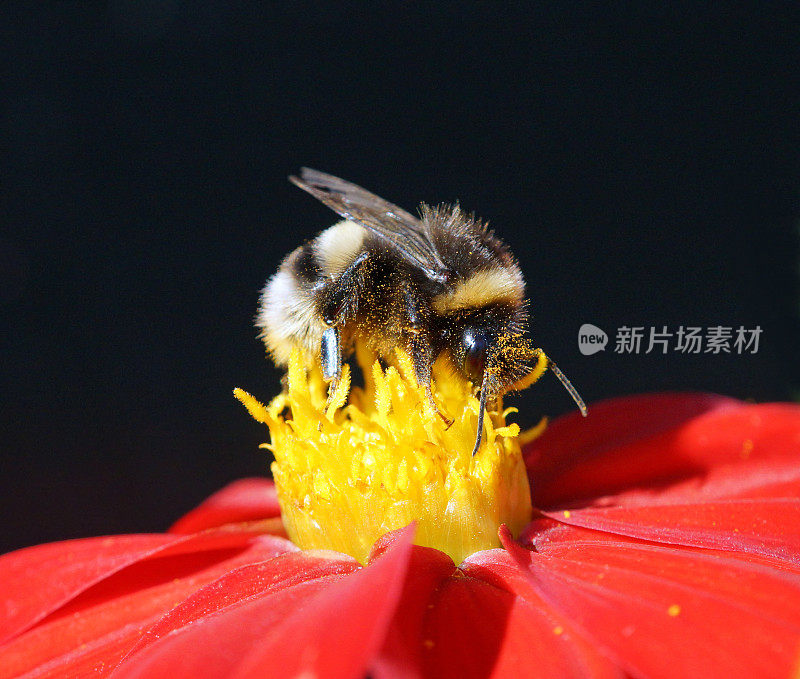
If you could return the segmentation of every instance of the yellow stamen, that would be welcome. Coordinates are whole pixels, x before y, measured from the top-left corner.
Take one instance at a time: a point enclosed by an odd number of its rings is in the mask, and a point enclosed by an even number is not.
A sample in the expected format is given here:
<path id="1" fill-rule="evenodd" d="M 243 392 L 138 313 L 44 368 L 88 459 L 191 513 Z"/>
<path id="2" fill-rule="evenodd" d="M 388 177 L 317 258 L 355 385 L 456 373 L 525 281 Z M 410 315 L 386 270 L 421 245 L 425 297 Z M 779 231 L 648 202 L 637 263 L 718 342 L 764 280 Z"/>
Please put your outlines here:
<path id="1" fill-rule="evenodd" d="M 434 365 L 434 399 L 440 411 L 454 420 L 449 428 L 429 403 L 425 390 L 416 384 L 411 359 L 398 349 L 396 364 L 383 369 L 375 357 L 360 347 L 357 354 L 366 385 L 349 390 L 350 376 L 347 368 L 330 400 L 319 368 L 306 366 L 299 352 L 293 353 L 289 364 L 288 389 L 265 407 L 246 392 L 236 389 L 235 394 L 256 420 L 268 424 L 275 461 L 272 468 L 287 534 L 303 549 L 330 549 L 347 553 L 364 563 L 375 541 L 385 533 L 417 521 L 415 543 L 445 551 L 457 563 L 476 551 L 499 546 L 497 530 L 503 522 L 516 533 L 528 522 L 532 511 L 527 477 L 518 440 L 519 426 L 505 423 L 505 416 L 514 409 L 487 412 L 483 441 L 477 455 L 471 456 L 478 420 L 478 401 L 467 382 Z"/>

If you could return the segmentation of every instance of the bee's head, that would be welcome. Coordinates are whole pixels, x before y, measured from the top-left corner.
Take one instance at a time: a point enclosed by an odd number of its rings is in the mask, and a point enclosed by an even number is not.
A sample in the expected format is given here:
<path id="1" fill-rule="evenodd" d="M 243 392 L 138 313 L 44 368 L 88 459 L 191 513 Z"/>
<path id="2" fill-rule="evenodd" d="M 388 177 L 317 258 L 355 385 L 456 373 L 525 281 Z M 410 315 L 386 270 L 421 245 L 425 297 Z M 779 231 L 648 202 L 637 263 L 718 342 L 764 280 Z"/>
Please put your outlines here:
<path id="1" fill-rule="evenodd" d="M 452 362 L 461 374 L 476 386 L 487 391 L 490 397 L 501 395 L 531 372 L 536 361 L 532 342 L 524 336 L 525 317 L 522 310 L 501 306 L 483 308 L 477 312 L 463 315 L 451 331 L 449 344 Z"/>
<path id="2" fill-rule="evenodd" d="M 487 307 L 479 312 L 465 315 L 449 335 L 451 359 L 459 371 L 481 391 L 481 409 L 488 400 L 502 395 L 510 390 L 523 389 L 536 380 L 541 373 L 540 361 L 544 360 L 546 365 L 561 382 L 578 406 L 583 416 L 588 414 L 583 400 L 571 383 L 561 371 L 525 334 L 527 317 L 524 306 L 514 307 Z"/>

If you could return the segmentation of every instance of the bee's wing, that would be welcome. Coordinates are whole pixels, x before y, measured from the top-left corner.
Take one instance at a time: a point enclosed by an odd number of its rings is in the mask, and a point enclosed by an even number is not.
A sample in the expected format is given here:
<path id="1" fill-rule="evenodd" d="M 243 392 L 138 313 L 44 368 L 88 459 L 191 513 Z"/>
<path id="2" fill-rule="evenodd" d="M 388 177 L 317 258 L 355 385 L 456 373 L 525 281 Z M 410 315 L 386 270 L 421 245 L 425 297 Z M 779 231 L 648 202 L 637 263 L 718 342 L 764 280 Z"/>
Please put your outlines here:
<path id="1" fill-rule="evenodd" d="M 405 210 L 356 185 L 331 175 L 307 168 L 301 168 L 300 177 L 290 176 L 290 181 L 312 195 L 343 217 L 356 222 L 388 242 L 409 262 L 423 271 L 429 279 L 445 282 L 449 273 L 429 237 L 423 222 Z"/>

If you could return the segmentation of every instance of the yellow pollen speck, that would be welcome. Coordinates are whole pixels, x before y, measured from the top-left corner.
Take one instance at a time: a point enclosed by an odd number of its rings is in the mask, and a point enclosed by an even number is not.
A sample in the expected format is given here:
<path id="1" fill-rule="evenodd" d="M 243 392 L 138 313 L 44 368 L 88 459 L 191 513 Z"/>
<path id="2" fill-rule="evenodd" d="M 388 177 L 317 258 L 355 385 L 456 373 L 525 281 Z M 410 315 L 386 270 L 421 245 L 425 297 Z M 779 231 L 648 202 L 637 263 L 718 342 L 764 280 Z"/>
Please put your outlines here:
<path id="1" fill-rule="evenodd" d="M 300 548 L 337 550 L 365 562 L 376 540 L 387 532 L 416 522 L 415 543 L 439 549 L 449 555 L 457 565 L 473 552 L 499 547 L 498 528 L 503 523 L 515 534 L 530 520 L 532 510 L 526 470 L 522 459 L 518 424 L 508 424 L 499 398 L 496 410 L 487 411 L 482 444 L 476 456 L 472 456 L 478 416 L 478 402 L 469 384 L 435 364 L 433 394 L 438 409 L 454 421 L 449 427 L 430 405 L 425 390 L 415 383 L 412 361 L 398 349 L 396 364 L 385 368 L 361 346 L 356 354 L 364 377 L 364 386 L 350 388 L 350 371 L 345 370 L 330 400 L 319 367 L 305 365 L 299 352 L 292 353 L 288 373 L 288 389 L 266 406 L 239 388 L 234 393 L 256 420 L 268 424 L 275 461 L 271 466 L 287 534 Z"/>
<path id="2" fill-rule="evenodd" d="M 754 442 L 750 439 L 745 439 L 742 444 L 742 449 L 741 447 L 740 455 L 741 459 L 748 459 L 754 447 Z"/>
<path id="3" fill-rule="evenodd" d="M 569 519 L 571 517 L 571 513 L 569 510 L 565 510 L 563 513 L 563 515 L 565 519 Z"/>
<path id="4" fill-rule="evenodd" d="M 557 636 L 558 636 L 562 635 L 564 631 L 563 627 L 559 625 L 553 628 L 553 633 Z"/>
<path id="5" fill-rule="evenodd" d="M 670 617 L 675 617 L 679 615 L 681 611 L 681 606 L 677 604 L 672 604 L 674 605 L 670 605 L 667 612 Z"/>
<path id="6" fill-rule="evenodd" d="M 431 649 L 435 646 L 435 642 L 433 640 L 429 639 L 425 639 L 424 641 L 423 639 L 423 645 L 426 649 L 430 650 Z"/>

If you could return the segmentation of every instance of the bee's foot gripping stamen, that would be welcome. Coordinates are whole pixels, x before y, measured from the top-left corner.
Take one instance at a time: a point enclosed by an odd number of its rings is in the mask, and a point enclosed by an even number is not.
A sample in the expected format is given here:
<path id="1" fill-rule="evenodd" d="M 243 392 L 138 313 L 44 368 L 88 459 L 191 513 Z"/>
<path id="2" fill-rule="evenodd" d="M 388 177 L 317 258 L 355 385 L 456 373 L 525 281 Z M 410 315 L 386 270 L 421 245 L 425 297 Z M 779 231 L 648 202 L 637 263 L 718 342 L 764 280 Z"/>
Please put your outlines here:
<path id="1" fill-rule="evenodd" d="M 339 382 L 339 378 L 333 378 L 328 384 L 328 389 L 325 407 L 323 412 L 325 412 L 327 416 L 331 410 L 331 406 L 334 402 L 334 398 L 337 392 Z M 317 427 L 317 431 L 322 431 L 323 420 L 319 420 Z"/>
<path id="2" fill-rule="evenodd" d="M 431 386 L 427 385 L 425 389 L 428 402 L 433 412 L 435 412 L 441 419 L 448 430 L 455 420 L 450 418 L 440 410 L 434 399 Z"/>

